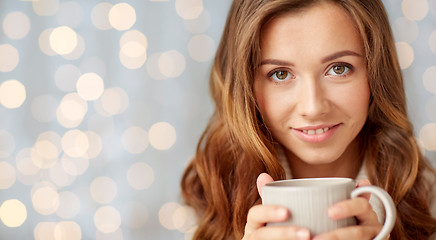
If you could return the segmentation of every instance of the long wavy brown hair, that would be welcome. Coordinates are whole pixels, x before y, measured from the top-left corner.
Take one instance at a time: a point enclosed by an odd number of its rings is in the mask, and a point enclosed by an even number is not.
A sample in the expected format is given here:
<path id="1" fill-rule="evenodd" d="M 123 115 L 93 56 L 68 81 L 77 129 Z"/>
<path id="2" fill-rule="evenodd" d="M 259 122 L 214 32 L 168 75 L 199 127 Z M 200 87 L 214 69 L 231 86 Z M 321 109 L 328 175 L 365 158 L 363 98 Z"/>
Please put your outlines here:
<path id="1" fill-rule="evenodd" d="M 354 23 L 359 30 L 364 44 L 371 97 L 367 121 L 360 134 L 368 177 L 372 184 L 384 188 L 392 197 L 397 207 L 398 217 L 390 239 L 427 239 L 436 229 L 436 221 L 430 214 L 428 201 L 431 190 L 425 175 L 434 173 L 429 164 L 420 151 L 415 140 L 412 126 L 407 116 L 405 95 L 402 78 L 389 21 L 381 0 L 234 0 L 230 10 L 214 62 L 210 78 L 210 91 L 215 104 L 215 111 L 199 142 L 195 156 L 186 169 L 181 182 L 182 193 L 186 203 L 197 211 L 199 217 L 198 224 L 194 239 L 241 239 L 244 233 L 244 228 L 249 208 L 260 202 L 256 186 L 256 177 L 263 172 L 269 173 L 275 180 L 285 179 L 284 169 L 278 161 L 274 138 L 269 133 L 258 110 L 253 90 L 254 77 L 260 63 L 260 34 L 262 26 L 268 21 L 278 15 L 300 10 L 322 1 L 334 2 L 344 8 L 355 21 Z"/>

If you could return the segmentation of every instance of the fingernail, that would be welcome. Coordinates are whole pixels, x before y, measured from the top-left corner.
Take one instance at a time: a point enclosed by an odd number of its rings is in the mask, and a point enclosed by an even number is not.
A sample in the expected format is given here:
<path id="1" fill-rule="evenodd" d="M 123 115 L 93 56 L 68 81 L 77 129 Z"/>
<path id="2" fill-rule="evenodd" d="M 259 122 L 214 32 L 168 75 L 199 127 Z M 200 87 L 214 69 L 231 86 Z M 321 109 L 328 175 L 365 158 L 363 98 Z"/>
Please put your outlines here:
<path id="1" fill-rule="evenodd" d="M 306 240 L 310 239 L 310 232 L 306 229 L 300 229 L 296 232 L 296 236 L 298 240 Z"/>
<path id="2" fill-rule="evenodd" d="M 286 218 L 288 214 L 288 209 L 284 208 L 278 208 L 276 212 L 277 215 L 281 218 Z"/>
<path id="3" fill-rule="evenodd" d="M 331 206 L 328 210 L 328 215 L 330 218 L 334 218 L 338 217 L 338 214 L 339 216 L 341 211 L 339 207 L 335 206 L 332 207 Z"/>

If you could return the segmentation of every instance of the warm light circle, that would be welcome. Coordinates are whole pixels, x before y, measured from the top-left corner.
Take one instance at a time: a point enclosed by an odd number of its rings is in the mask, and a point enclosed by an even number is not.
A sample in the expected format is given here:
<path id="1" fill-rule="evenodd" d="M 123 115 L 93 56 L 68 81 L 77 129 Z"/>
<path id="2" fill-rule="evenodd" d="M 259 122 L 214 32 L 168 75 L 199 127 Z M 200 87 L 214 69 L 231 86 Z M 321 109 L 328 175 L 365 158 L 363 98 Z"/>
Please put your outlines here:
<path id="1" fill-rule="evenodd" d="M 71 53 L 76 47 L 78 43 L 78 39 L 77 35 L 75 31 L 69 27 L 65 26 L 54 28 L 50 35 L 49 39 L 50 45 L 54 52 L 58 54 L 63 55 Z"/>
<path id="2" fill-rule="evenodd" d="M 22 225 L 25 221 L 27 218 L 27 210 L 25 205 L 20 201 L 16 199 L 12 199 L 4 201 L 0 207 L 0 218 L 3 223 L 8 227 L 18 227 Z"/>

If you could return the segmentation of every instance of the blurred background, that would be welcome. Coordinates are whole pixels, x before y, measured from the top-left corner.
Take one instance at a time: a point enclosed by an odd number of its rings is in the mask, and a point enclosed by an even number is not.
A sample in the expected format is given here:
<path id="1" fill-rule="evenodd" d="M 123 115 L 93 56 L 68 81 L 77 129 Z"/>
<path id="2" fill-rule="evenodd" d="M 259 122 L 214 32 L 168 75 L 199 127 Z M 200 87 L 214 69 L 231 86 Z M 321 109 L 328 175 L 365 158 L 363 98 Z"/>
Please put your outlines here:
<path id="1" fill-rule="evenodd" d="M 185 166 L 195 152 L 196 144 L 213 110 L 208 88 L 208 77 L 213 57 L 217 47 L 231 0 L 134 0 L 112 1 L 58 0 L 0 0 L 0 239 L 74 240 L 79 239 L 131 240 L 136 239 L 190 239 L 194 225 L 193 211 L 184 205 L 180 195 L 179 182 Z M 410 116 L 414 124 L 416 137 L 434 166 L 436 166 L 436 0 L 384 0 L 392 25 L 405 81 Z"/>

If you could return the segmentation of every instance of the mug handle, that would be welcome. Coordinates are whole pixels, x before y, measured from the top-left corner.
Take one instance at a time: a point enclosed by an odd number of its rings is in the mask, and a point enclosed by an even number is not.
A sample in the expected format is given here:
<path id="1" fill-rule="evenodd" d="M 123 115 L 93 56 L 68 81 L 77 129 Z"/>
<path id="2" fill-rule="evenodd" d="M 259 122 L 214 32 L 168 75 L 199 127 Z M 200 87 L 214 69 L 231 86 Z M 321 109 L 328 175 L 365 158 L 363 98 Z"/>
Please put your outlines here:
<path id="1" fill-rule="evenodd" d="M 396 219 L 396 210 L 395 205 L 390 195 L 384 190 L 378 187 L 374 186 L 364 186 L 354 189 L 351 193 L 351 198 L 355 198 L 362 194 L 366 193 L 370 193 L 376 195 L 382 202 L 385 209 L 386 213 L 385 221 L 381 230 L 377 236 L 372 240 L 382 240 L 389 236 L 390 233 L 394 226 Z"/>

